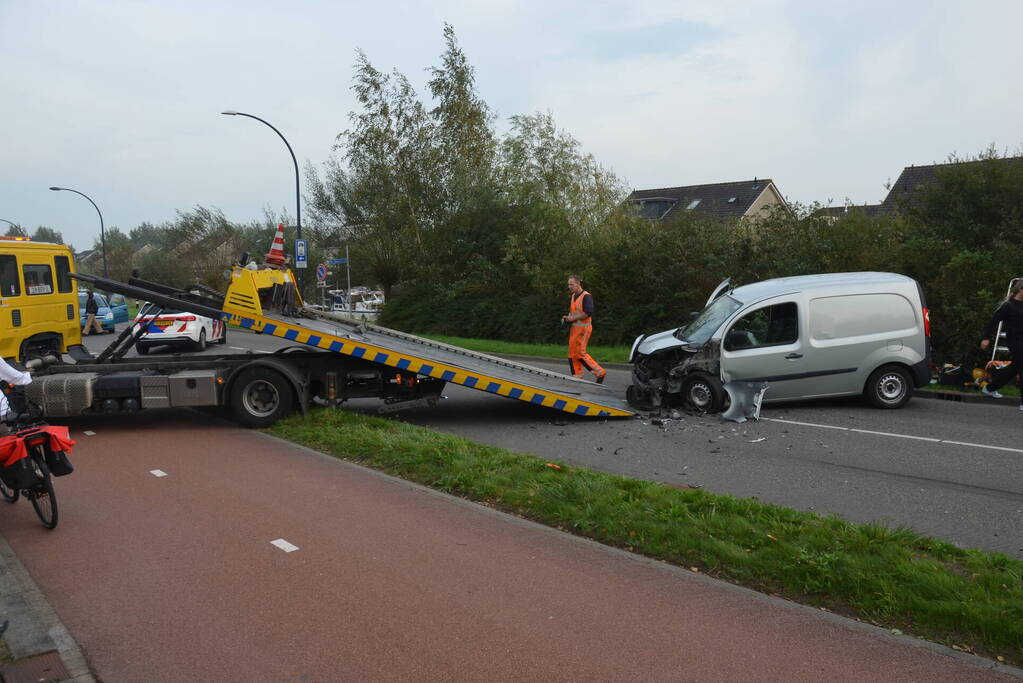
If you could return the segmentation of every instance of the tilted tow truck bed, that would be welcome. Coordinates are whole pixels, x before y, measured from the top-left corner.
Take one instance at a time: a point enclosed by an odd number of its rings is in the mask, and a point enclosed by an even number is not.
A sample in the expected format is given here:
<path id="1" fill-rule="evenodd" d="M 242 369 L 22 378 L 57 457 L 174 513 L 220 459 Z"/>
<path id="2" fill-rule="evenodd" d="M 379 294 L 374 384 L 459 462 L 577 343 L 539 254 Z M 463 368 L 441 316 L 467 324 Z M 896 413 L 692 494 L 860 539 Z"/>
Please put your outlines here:
<path id="1" fill-rule="evenodd" d="M 257 270 L 234 266 L 226 296 L 205 288 L 182 290 L 134 279 L 128 284 L 88 275 L 76 276 L 106 290 L 158 302 L 207 315 L 215 314 L 225 320 L 258 333 L 267 334 L 322 350 L 444 382 L 448 382 L 577 415 L 593 417 L 621 417 L 633 415 L 628 405 L 608 388 L 594 383 L 421 338 L 386 328 L 356 322 L 304 308 L 295 288 L 295 280 L 291 271 L 268 268 Z"/>

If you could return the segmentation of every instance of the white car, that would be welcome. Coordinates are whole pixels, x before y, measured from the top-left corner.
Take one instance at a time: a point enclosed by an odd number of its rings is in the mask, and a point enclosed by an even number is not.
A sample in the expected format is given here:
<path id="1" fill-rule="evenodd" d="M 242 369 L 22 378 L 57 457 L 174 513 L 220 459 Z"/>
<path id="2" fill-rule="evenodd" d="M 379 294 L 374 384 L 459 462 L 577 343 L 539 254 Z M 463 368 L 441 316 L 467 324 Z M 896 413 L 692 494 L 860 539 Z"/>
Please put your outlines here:
<path id="1" fill-rule="evenodd" d="M 225 344 L 227 340 L 227 328 L 223 321 L 174 308 L 166 307 L 161 311 L 159 306 L 147 302 L 141 309 L 132 324 L 132 331 L 135 335 L 141 326 L 145 326 L 146 332 L 138 338 L 135 344 L 136 352 L 140 355 L 146 355 L 152 347 L 166 345 L 173 346 L 186 345 L 200 352 L 206 348 L 207 343 L 215 343 Z"/>

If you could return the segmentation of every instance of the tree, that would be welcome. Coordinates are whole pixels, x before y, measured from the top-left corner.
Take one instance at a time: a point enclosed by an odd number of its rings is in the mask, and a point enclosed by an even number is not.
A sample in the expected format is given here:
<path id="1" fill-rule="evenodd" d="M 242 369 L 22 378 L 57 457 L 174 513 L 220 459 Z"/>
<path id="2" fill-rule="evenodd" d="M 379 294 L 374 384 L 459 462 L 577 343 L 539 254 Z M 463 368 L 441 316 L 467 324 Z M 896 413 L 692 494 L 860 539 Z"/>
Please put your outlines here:
<path id="1" fill-rule="evenodd" d="M 129 237 L 116 227 L 110 227 L 105 230 L 107 277 L 115 280 L 126 281 L 130 276 L 132 270 L 135 266 L 133 257 L 134 248 Z M 98 253 L 98 257 L 93 261 L 91 270 L 98 274 L 103 274 L 103 244 L 101 239 L 97 237 L 94 242 L 93 248 Z"/>
<path id="2" fill-rule="evenodd" d="M 338 136 L 334 152 L 339 152 L 347 167 L 343 168 L 336 158 L 326 163 L 327 181 L 323 183 L 314 175 L 308 179 L 313 191 L 309 209 L 313 220 L 333 227 L 338 240 L 350 235 L 364 244 L 372 271 L 387 293 L 403 274 L 420 262 L 417 256 L 422 251 L 424 231 L 429 229 L 435 218 L 436 195 L 430 180 L 435 175 L 432 143 L 434 131 L 428 115 L 408 80 L 396 71 L 389 77 L 372 66 L 365 54 L 358 51 L 353 89 L 363 111 L 350 114 L 351 127 Z"/>
<path id="3" fill-rule="evenodd" d="M 24 237 L 28 237 L 28 236 L 25 230 L 19 226 L 15 225 L 10 225 L 5 235 L 7 236 Z"/>
<path id="4" fill-rule="evenodd" d="M 62 234 L 58 231 L 48 227 L 43 226 L 39 226 L 33 234 L 31 238 L 34 241 L 58 244 L 64 244 Z"/>

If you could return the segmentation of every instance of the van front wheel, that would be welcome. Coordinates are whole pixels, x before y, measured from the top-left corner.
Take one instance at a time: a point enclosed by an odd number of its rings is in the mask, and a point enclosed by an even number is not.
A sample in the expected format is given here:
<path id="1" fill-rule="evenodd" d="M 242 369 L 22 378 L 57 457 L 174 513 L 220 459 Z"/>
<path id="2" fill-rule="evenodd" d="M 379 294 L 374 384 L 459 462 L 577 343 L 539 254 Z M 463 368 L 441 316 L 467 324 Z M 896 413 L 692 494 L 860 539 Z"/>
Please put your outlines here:
<path id="1" fill-rule="evenodd" d="M 899 366 L 889 365 L 875 370 L 868 379 L 865 391 L 866 398 L 875 408 L 890 409 L 900 408 L 908 402 L 912 395 L 912 382 L 907 370 Z"/>
<path id="2" fill-rule="evenodd" d="M 724 388 L 717 379 L 707 375 L 698 374 L 686 379 L 682 387 L 682 398 L 687 405 L 701 412 L 713 413 L 722 410 L 724 397 Z"/>

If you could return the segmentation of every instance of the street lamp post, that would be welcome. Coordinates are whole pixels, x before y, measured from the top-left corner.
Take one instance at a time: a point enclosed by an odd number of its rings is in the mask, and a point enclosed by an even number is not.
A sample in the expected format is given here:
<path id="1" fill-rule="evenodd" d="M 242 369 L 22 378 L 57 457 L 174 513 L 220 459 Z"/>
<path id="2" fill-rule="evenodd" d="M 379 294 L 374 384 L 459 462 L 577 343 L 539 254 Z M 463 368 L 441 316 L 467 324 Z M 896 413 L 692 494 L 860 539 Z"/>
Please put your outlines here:
<path id="1" fill-rule="evenodd" d="M 18 230 L 23 234 L 25 232 L 23 228 L 19 225 L 11 221 L 6 219 L 0 218 L 0 221 L 7 223 Z"/>
<path id="2" fill-rule="evenodd" d="M 297 239 L 302 239 L 300 197 L 300 180 L 299 171 L 296 158 L 290 145 L 284 135 L 274 126 L 262 118 L 246 113 L 230 110 L 222 111 L 221 115 L 242 116 L 254 119 L 262 123 L 272 129 L 284 142 L 292 158 L 295 172 L 296 206 L 296 223 Z M 299 271 L 300 291 L 303 281 L 304 273 L 300 268 Z"/>
<path id="3" fill-rule="evenodd" d="M 101 226 L 101 242 L 103 262 L 103 272 L 104 278 L 108 278 L 107 259 L 105 240 L 105 231 L 103 217 L 101 212 L 93 200 L 82 192 L 69 188 L 52 186 L 48 189 L 52 191 L 69 191 L 77 194 L 87 199 L 94 207 L 99 215 Z"/>

